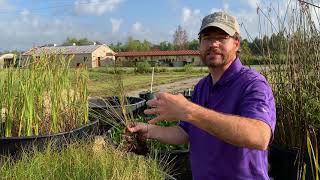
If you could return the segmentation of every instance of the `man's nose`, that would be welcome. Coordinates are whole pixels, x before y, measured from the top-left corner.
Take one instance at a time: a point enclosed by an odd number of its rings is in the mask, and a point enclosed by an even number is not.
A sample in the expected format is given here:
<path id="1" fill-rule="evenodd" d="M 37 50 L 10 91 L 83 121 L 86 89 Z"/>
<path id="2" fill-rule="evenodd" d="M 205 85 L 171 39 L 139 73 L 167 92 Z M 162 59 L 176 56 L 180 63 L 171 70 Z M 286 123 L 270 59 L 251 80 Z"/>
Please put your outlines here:
<path id="1" fill-rule="evenodd" d="M 217 47 L 219 46 L 220 42 L 216 39 L 211 39 L 209 46 L 212 47 L 216 48 Z"/>

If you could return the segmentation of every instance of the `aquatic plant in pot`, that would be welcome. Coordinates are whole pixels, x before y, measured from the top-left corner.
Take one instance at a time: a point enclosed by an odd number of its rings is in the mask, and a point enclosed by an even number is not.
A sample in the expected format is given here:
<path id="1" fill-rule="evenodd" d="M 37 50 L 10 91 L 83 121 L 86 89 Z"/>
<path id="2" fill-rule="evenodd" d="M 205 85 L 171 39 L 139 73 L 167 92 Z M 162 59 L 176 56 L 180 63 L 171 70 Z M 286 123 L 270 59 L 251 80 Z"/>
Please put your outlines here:
<path id="1" fill-rule="evenodd" d="M 320 59 L 319 52 L 320 46 L 319 29 L 314 25 L 319 23 L 319 20 L 312 17 L 311 13 L 314 7 L 300 1 L 290 1 L 286 6 L 286 14 L 280 17 L 279 13 L 271 10 L 277 9 L 270 5 L 268 13 L 264 12 L 262 8 L 258 8 L 258 12 L 266 20 L 260 23 L 269 25 L 265 29 L 271 30 L 272 34 L 270 38 L 266 35 L 257 46 L 260 47 L 264 57 L 269 60 L 266 68 L 262 68 L 272 86 L 274 95 L 276 100 L 277 120 L 276 129 L 273 142 L 270 147 L 269 153 L 270 175 L 276 179 L 319 179 L 319 173 L 318 148 L 319 143 L 317 140 L 319 136 L 320 118 L 320 76 L 319 72 L 320 66 Z M 269 21 L 272 15 L 277 18 L 276 21 Z"/>
<path id="2" fill-rule="evenodd" d="M 145 101 L 143 98 L 133 97 L 128 97 L 126 94 L 126 90 L 123 84 L 123 75 L 115 63 L 114 72 L 110 75 L 109 80 L 112 85 L 109 90 L 113 96 L 105 97 L 91 97 L 89 101 L 90 112 L 90 116 L 94 117 L 99 119 L 100 132 L 101 136 L 106 134 L 110 137 L 112 137 L 108 139 L 113 142 L 116 147 L 125 152 L 132 152 L 140 155 L 144 155 L 148 153 L 148 149 L 144 140 L 136 133 L 131 133 L 126 129 L 129 125 L 136 122 L 135 117 L 137 116 L 137 112 L 143 111 L 145 103 Z"/>
<path id="3" fill-rule="evenodd" d="M 0 129 L 0 153 L 5 154 L 9 153 L 14 154 L 22 149 L 36 144 L 40 145 L 48 140 L 54 139 L 61 141 L 69 137 L 76 138 L 89 134 L 95 131 L 98 121 L 90 122 L 88 116 L 88 97 L 87 82 L 88 76 L 85 67 L 71 70 L 69 64 L 72 57 L 66 58 L 65 56 L 57 54 L 49 54 L 41 53 L 41 55 L 35 55 L 30 62 L 26 63 L 24 68 L 18 68 L 10 67 L 3 70 L 3 75 L 0 79 L 0 108 L 2 112 L 0 119 L 1 124 Z"/>

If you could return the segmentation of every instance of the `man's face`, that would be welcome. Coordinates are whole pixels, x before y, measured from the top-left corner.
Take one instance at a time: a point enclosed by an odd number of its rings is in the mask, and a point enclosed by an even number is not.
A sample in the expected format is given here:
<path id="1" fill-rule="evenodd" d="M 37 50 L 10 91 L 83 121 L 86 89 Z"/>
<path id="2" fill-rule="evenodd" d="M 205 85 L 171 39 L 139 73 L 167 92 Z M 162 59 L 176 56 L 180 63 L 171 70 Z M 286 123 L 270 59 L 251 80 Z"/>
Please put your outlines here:
<path id="1" fill-rule="evenodd" d="M 220 29 L 215 27 L 210 27 L 206 29 L 200 34 L 200 55 L 203 62 L 206 66 L 214 68 L 223 67 L 232 61 L 236 58 L 236 53 L 240 46 L 240 41 L 228 35 L 227 33 Z"/>

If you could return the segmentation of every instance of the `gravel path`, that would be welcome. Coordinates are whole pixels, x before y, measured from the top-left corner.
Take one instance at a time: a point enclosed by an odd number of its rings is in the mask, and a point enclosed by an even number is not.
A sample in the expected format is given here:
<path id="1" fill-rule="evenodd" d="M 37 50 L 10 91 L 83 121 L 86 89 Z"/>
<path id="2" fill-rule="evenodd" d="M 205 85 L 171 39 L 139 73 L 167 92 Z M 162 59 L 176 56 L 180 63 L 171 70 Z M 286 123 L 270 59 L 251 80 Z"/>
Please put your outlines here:
<path id="1" fill-rule="evenodd" d="M 193 88 L 198 82 L 202 77 L 197 77 L 199 78 L 192 78 L 184 80 L 178 81 L 172 83 L 155 86 L 153 87 L 153 91 L 156 92 L 169 92 L 173 93 L 182 91 L 187 89 L 190 88 L 190 90 L 193 90 Z M 140 92 L 150 90 L 146 88 L 142 89 L 141 89 L 133 91 L 128 92 L 128 96 L 132 96 L 139 97 L 139 94 Z"/>

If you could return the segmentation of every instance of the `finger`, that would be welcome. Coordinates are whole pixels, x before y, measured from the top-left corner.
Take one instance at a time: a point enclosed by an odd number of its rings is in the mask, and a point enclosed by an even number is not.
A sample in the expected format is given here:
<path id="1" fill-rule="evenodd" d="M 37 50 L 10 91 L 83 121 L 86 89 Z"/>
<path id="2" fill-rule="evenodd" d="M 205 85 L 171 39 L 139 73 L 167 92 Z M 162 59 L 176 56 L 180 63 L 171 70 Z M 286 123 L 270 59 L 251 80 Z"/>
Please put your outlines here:
<path id="1" fill-rule="evenodd" d="M 128 124 L 127 127 L 127 128 L 131 128 L 137 125 L 136 123 L 132 122 Z"/>
<path id="2" fill-rule="evenodd" d="M 160 116 L 157 117 L 152 119 L 153 120 L 148 121 L 149 124 L 157 124 L 159 122 L 163 121 L 164 119 Z"/>
<path id="3" fill-rule="evenodd" d="M 138 125 L 133 127 L 128 127 L 128 130 L 132 133 L 138 132 L 142 130 L 142 126 Z"/>
<path id="4" fill-rule="evenodd" d="M 157 99 L 154 99 L 147 101 L 147 105 L 150 107 L 156 107 L 158 104 L 158 100 Z"/>
<path id="5" fill-rule="evenodd" d="M 148 109 L 144 110 L 144 113 L 148 115 L 154 115 L 158 113 L 156 108 L 151 108 L 153 109 Z"/>
<path id="6" fill-rule="evenodd" d="M 184 97 L 183 94 L 179 93 L 176 95 L 179 96 Z"/>
<path id="7" fill-rule="evenodd" d="M 161 97 L 166 93 L 164 92 L 160 92 L 156 94 L 156 99 L 161 99 Z"/>

